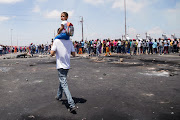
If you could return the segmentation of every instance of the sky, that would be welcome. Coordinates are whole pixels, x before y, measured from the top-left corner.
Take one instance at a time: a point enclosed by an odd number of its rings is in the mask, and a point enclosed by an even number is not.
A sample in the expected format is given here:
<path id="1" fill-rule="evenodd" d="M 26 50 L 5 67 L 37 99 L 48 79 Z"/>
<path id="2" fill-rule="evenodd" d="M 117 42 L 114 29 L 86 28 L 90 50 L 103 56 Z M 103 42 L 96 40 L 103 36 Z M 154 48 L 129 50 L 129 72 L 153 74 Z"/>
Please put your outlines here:
<path id="1" fill-rule="evenodd" d="M 82 25 L 80 21 L 83 17 L 83 24 L 84 40 L 101 39 L 117 39 L 121 38 L 125 33 L 125 21 L 124 0 L 0 0 L 0 44 L 7 45 L 11 45 L 11 39 L 12 41 L 12 45 L 17 45 L 21 46 L 28 45 L 31 43 L 38 44 L 49 44 L 54 36 L 61 23 L 60 16 L 61 12 L 66 11 L 69 15 L 68 21 L 74 25 L 75 31 L 74 36 L 70 38 L 74 41 L 80 41 L 82 38 Z M 151 35 L 152 38 L 161 38 L 164 32 L 170 39 L 172 34 L 175 34 L 179 39 L 180 35 L 180 15 L 180 0 L 126 0 L 126 19 L 127 33 L 131 39 L 136 38 L 136 34 L 140 34 L 141 38 L 145 38 L 145 34 L 146 32 Z"/>

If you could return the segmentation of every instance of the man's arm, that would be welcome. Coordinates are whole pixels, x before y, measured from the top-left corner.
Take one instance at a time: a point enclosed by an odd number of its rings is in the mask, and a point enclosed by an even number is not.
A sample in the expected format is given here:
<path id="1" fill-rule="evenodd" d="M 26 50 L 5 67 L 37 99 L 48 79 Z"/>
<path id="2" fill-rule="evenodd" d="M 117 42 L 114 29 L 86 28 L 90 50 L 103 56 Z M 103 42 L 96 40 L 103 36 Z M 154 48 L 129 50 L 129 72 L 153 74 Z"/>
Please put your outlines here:
<path id="1" fill-rule="evenodd" d="M 71 52 L 71 54 L 74 58 L 75 56 L 75 52 Z"/>
<path id="2" fill-rule="evenodd" d="M 50 51 L 51 56 L 54 56 L 55 55 L 55 51 L 50 50 L 52 51 Z"/>

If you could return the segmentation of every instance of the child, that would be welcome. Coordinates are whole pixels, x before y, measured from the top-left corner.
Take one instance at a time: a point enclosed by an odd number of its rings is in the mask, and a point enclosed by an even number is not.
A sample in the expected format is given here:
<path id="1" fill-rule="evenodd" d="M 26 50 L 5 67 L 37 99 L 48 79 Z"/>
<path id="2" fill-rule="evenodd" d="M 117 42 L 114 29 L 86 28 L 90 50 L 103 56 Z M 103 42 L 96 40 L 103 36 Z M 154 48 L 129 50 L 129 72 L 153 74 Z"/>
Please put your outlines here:
<path id="1" fill-rule="evenodd" d="M 61 26 L 58 30 L 58 32 L 57 30 L 58 35 L 56 35 L 55 39 L 62 39 L 69 40 L 70 36 L 66 34 L 68 33 L 66 33 L 67 25 L 68 13 L 66 12 L 62 12 L 61 15 L 61 19 L 62 21 Z"/>

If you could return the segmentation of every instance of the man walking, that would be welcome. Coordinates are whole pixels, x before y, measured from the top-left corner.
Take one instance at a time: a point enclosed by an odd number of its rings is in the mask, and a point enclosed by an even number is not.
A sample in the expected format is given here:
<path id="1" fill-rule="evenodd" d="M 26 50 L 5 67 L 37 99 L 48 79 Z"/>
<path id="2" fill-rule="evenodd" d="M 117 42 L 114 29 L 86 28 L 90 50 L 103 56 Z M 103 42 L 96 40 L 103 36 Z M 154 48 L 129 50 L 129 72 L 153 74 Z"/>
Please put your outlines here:
<path id="1" fill-rule="evenodd" d="M 52 56 L 56 54 L 56 67 L 58 71 L 59 79 L 60 82 L 59 87 L 57 92 L 57 96 L 55 97 L 57 100 L 61 100 L 63 92 L 63 90 L 67 98 L 70 109 L 70 112 L 72 112 L 76 110 L 75 104 L 68 87 L 67 80 L 67 74 L 70 67 L 70 56 L 71 54 L 74 58 L 75 56 L 75 52 L 72 42 L 73 41 L 60 39 L 55 39 L 53 45 L 51 49 L 51 52 L 50 52 Z"/>

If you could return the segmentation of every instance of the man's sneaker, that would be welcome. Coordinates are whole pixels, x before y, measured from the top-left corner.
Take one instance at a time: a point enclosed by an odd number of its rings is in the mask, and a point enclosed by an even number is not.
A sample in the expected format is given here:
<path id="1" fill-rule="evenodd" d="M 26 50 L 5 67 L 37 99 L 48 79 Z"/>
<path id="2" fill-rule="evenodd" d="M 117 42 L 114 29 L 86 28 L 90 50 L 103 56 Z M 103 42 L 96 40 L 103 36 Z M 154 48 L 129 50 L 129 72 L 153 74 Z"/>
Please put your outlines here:
<path id="1" fill-rule="evenodd" d="M 69 109 L 69 112 L 73 113 L 76 112 L 76 111 L 78 107 L 73 107 Z"/>
<path id="2" fill-rule="evenodd" d="M 63 100 L 59 98 L 60 97 L 55 96 L 55 99 L 59 101 Z"/>

